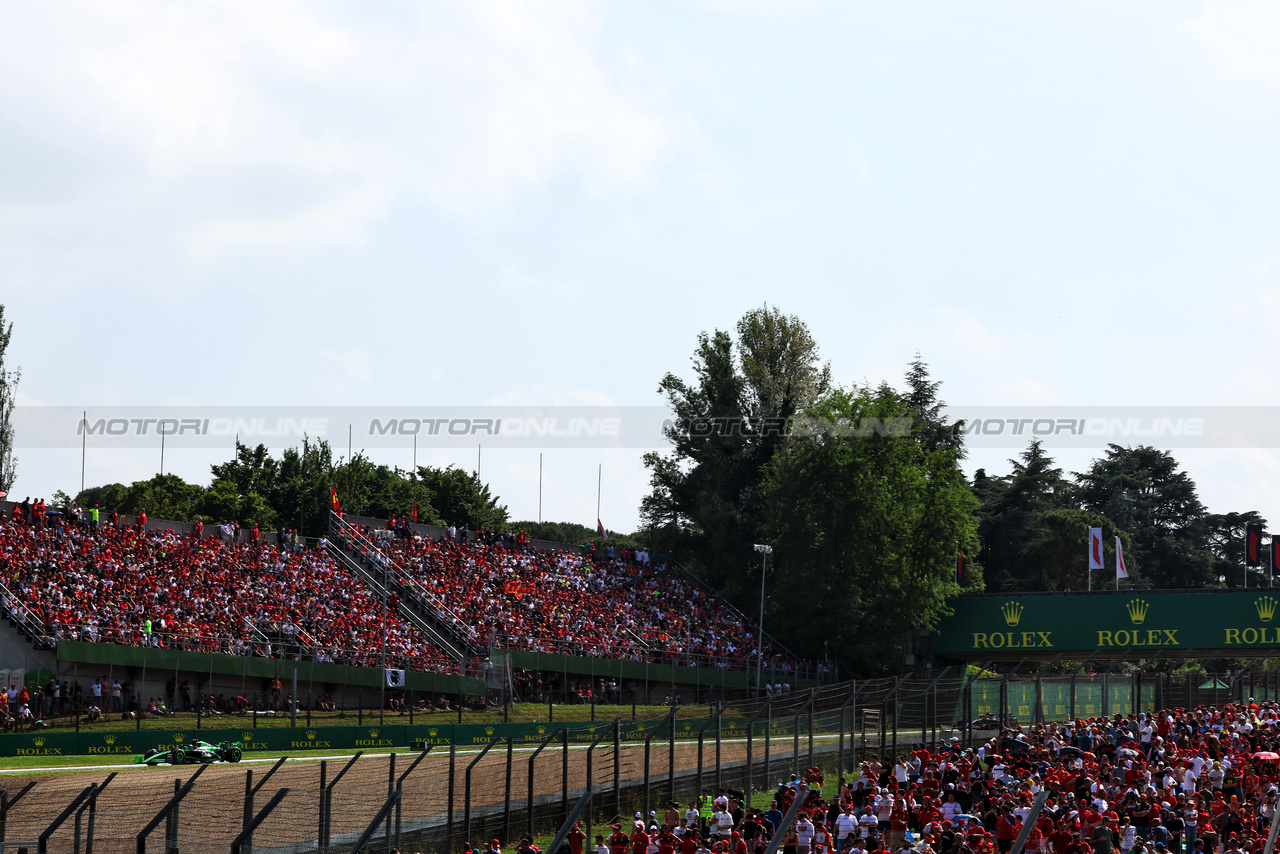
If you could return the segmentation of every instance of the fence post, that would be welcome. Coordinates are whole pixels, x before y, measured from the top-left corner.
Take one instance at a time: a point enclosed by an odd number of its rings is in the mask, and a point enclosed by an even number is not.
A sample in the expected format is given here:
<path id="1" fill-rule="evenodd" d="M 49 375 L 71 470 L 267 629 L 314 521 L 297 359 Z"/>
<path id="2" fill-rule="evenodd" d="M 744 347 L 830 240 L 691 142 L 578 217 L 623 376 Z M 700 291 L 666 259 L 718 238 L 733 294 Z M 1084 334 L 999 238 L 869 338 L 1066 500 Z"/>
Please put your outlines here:
<path id="1" fill-rule="evenodd" d="M 607 733 L 602 733 L 588 746 L 586 754 L 586 782 L 585 791 L 588 798 L 593 793 L 593 752 L 596 747 L 603 739 Z M 586 833 L 586 840 L 592 840 L 592 816 L 589 802 L 585 809 Z"/>
<path id="2" fill-rule="evenodd" d="M 621 759 L 620 718 L 615 718 L 613 727 L 614 747 L 614 784 L 615 806 L 615 814 L 621 816 L 621 774 L 620 767 Z"/>
<path id="3" fill-rule="evenodd" d="M 252 769 L 247 769 L 246 772 L 242 822 L 242 834 L 248 827 L 254 815 L 254 790 L 252 785 L 253 773 Z M 246 854 L 251 854 L 251 842 L 247 849 Z M 241 851 L 246 851 L 243 847 Z"/>
<path id="4" fill-rule="evenodd" d="M 549 734 L 529 757 L 528 764 L 527 818 L 528 832 L 529 837 L 534 835 L 534 795 L 535 773 L 535 763 L 538 755 L 561 733 L 557 730 Z"/>
<path id="5" fill-rule="evenodd" d="M 673 695 L 673 704 L 671 712 L 668 717 L 669 739 L 668 762 L 668 791 L 667 798 L 668 802 L 675 801 L 675 774 L 674 770 L 675 760 L 675 722 L 679 706 L 674 705 L 674 693 Z"/>
<path id="6" fill-rule="evenodd" d="M 568 786 L 569 770 L 569 728 L 565 727 L 562 733 L 563 742 L 562 749 L 562 815 L 566 820 L 570 809 L 569 802 L 569 790 Z"/>
<path id="7" fill-rule="evenodd" d="M 318 807 L 318 832 L 317 839 L 318 845 L 322 845 L 323 841 L 326 837 L 325 826 L 326 828 L 326 800 L 325 795 L 326 791 L 327 761 L 323 759 L 320 763 L 319 786 L 319 791 L 320 795 Z M 326 854 L 322 846 L 319 854 Z"/>
<path id="8" fill-rule="evenodd" d="M 446 852 L 452 852 L 453 848 L 454 826 L 455 776 L 456 754 L 456 745 L 451 743 L 449 758 L 448 804 L 447 813 L 447 833 Z"/>
<path id="9" fill-rule="evenodd" d="M 651 745 L 653 734 L 651 732 L 647 734 L 644 745 L 644 773 L 643 804 L 642 817 L 648 827 L 648 814 L 650 810 L 650 783 L 651 761 Z"/>
<path id="10" fill-rule="evenodd" d="M 96 816 L 96 802 L 98 797 L 116 776 L 116 772 L 113 772 L 91 795 L 89 800 L 87 825 L 85 854 L 93 854 L 93 846 L 95 830 Z"/>
<path id="11" fill-rule="evenodd" d="M 816 689 L 811 688 L 810 693 L 808 717 L 808 766 L 812 767 L 814 763 L 814 706 L 816 698 Z"/>
<path id="12" fill-rule="evenodd" d="M 477 763 L 481 761 L 491 748 L 500 742 L 502 738 L 493 738 L 468 765 L 465 774 L 464 819 L 465 843 L 471 844 L 472 773 Z"/>
<path id="13" fill-rule="evenodd" d="M 722 718 L 724 710 L 723 700 L 716 702 L 715 724 L 716 730 L 716 787 L 717 793 L 722 786 Z M 701 796 L 701 789 L 699 789 L 698 795 Z"/>
<path id="14" fill-rule="evenodd" d="M 389 756 L 389 772 L 387 788 L 387 795 L 388 799 L 392 799 L 395 795 L 396 763 L 396 755 L 393 751 Z M 384 838 L 389 849 L 390 841 L 392 836 L 393 818 L 392 814 L 389 812 L 386 819 Z M 399 803 L 398 798 L 396 802 L 398 808 Z"/>
<path id="15" fill-rule="evenodd" d="M 763 774 L 764 790 L 768 790 L 772 788 L 771 783 L 771 741 L 772 725 L 771 700 L 766 700 L 765 711 L 764 742 L 764 767 Z"/>
<path id="16" fill-rule="evenodd" d="M 325 834 L 321 842 L 322 848 L 327 852 L 330 840 L 332 812 L 332 790 L 355 763 L 363 756 L 363 751 L 357 751 L 347 763 L 322 792 L 325 829 Z"/>
<path id="17" fill-rule="evenodd" d="M 511 846 L 511 795 L 513 764 L 513 737 L 507 737 L 507 747 L 505 777 L 504 828 L 501 842 L 505 845 Z"/>
<path id="18" fill-rule="evenodd" d="M 167 817 L 166 828 L 165 854 L 169 854 L 178 844 L 180 803 L 176 803 Z M 174 778 L 174 799 L 180 798 L 181 789 L 181 779 Z"/>
<path id="19" fill-rule="evenodd" d="M 754 744 L 754 724 L 761 714 L 767 714 L 771 705 L 771 698 L 766 698 L 765 703 L 746 723 L 747 743 L 747 771 L 745 795 L 745 803 L 752 803 L 754 772 L 753 752 Z M 766 716 L 766 782 L 767 776 L 768 745 L 767 732 L 767 725 L 768 719 Z M 718 765 L 717 776 L 720 772 Z"/>
<path id="20" fill-rule="evenodd" d="M 899 690 L 901 685 L 904 680 L 900 680 L 895 684 L 892 696 L 893 719 L 892 724 L 892 756 L 895 763 L 898 752 L 898 725 L 900 705 L 899 696 Z"/>

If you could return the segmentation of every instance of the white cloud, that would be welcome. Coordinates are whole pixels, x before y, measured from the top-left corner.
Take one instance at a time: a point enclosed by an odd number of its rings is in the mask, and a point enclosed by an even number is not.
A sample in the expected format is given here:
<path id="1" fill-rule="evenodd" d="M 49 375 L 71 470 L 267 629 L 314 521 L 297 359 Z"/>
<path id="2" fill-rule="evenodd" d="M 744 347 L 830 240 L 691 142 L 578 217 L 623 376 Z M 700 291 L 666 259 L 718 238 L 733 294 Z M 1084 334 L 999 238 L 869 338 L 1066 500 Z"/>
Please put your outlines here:
<path id="1" fill-rule="evenodd" d="M 989 390 L 992 402 L 1026 405 L 1053 405 L 1062 403 L 1061 395 L 1055 387 L 1048 383 L 1022 372 L 1017 372 L 1006 381 Z"/>
<path id="2" fill-rule="evenodd" d="M 452 215 L 485 220 L 501 214 L 513 194 L 563 171 L 574 173 L 591 194 L 631 193 L 644 186 L 650 169 L 689 124 L 668 116 L 629 79 L 619 83 L 598 51 L 594 9 L 575 0 L 531 5 L 496 0 L 383 10 L 371 21 L 342 18 L 343 8 L 301 3 L 196 2 L 176 5 L 147 0 L 116 2 L 8 7 L 0 41 L 0 110 L 36 138 L 33 148 L 46 154 L 55 138 L 64 149 L 44 169 L 79 174 L 61 205 L 23 203 L 0 192 L 0 223 L 22 224 L 26 243 L 65 239 L 68 222 L 110 245 L 143 228 L 151 244 L 175 252 L 216 253 L 240 247 L 318 246 L 356 242 L 400 200 L 424 200 Z"/>
<path id="3" fill-rule="evenodd" d="M 1201 41 L 1211 61 L 1222 76 L 1260 85 L 1280 87 L 1280 5 L 1264 0 L 1234 0 L 1228 3 L 1207 3 L 1198 15 L 1184 23 L 1184 29 Z"/>
<path id="4" fill-rule="evenodd" d="M 568 297 L 579 291 L 578 287 L 566 283 L 557 279 L 548 279 L 536 277 L 526 272 L 516 262 L 508 262 L 499 269 L 499 281 L 506 290 L 515 294 L 530 296 L 545 296 Z"/>

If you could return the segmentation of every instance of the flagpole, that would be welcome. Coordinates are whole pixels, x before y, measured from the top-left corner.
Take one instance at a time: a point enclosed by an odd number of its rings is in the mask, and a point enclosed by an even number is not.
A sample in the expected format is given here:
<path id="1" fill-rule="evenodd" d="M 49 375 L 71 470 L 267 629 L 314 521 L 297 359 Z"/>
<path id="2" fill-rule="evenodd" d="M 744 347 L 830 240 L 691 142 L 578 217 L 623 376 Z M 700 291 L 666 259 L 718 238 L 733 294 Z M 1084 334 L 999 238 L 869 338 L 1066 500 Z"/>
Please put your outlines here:
<path id="1" fill-rule="evenodd" d="M 538 498 L 538 521 L 540 525 L 542 522 L 542 499 L 543 477 L 543 455 L 540 451 L 539 458 L 539 475 Z"/>
<path id="2" fill-rule="evenodd" d="M 602 478 L 602 463 L 598 465 L 598 484 L 597 507 L 597 518 L 598 524 L 600 519 Z"/>
<path id="3" fill-rule="evenodd" d="M 417 468 L 416 461 L 416 432 L 413 435 L 413 453 L 412 474 L 413 496 L 413 505 L 415 509 L 414 515 L 416 516 L 417 488 L 416 472 Z M 416 517 L 413 523 L 417 523 Z"/>

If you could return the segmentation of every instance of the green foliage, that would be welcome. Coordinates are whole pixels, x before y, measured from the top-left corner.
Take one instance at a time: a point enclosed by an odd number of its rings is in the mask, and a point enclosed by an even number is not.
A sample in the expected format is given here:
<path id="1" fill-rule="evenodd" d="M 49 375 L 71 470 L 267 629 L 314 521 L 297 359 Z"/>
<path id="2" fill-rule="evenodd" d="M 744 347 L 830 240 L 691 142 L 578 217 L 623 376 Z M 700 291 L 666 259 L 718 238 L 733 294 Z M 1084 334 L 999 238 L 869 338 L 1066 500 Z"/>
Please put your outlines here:
<path id="1" fill-rule="evenodd" d="M 103 514 L 121 510 L 126 499 L 128 488 L 121 483 L 113 483 L 84 489 L 77 495 L 75 500 L 84 508 L 99 507 Z"/>
<path id="2" fill-rule="evenodd" d="M 518 521 L 509 523 L 508 529 L 527 533 L 530 538 L 535 539 L 575 545 L 585 545 L 600 538 L 597 530 L 580 524 L 568 522 L 552 522 Z M 640 549 L 644 548 L 642 534 L 622 534 L 608 530 L 609 540 L 617 549 L 625 548 Z"/>
<path id="3" fill-rule="evenodd" d="M 766 622 L 801 654 L 818 658 L 825 642 L 856 670 L 896 669 L 908 634 L 931 626 L 947 612 L 947 598 L 958 593 L 954 575 L 957 550 L 977 554 L 976 501 L 959 466 L 960 451 L 937 438 L 949 434 L 949 425 L 934 423 L 940 429 L 897 435 L 857 435 L 848 430 L 791 441 L 770 466 L 765 490 L 770 508 L 766 540 L 775 546 L 768 587 Z M 885 386 L 875 389 L 838 390 L 806 413 L 820 423 L 853 424 L 921 416 L 922 409 L 905 396 Z M 971 561 L 966 581 L 970 589 L 979 589 L 981 569 Z"/>
<path id="4" fill-rule="evenodd" d="M 1111 519 L 1131 537 L 1132 547 L 1125 554 L 1131 577 L 1160 588 L 1194 588 L 1216 583 L 1215 558 L 1208 546 L 1206 512 L 1197 495 L 1194 482 L 1169 453 L 1147 446 L 1128 448 L 1110 444 L 1103 458 L 1095 460 L 1088 471 L 1078 476 L 1078 506 Z"/>
<path id="5" fill-rule="evenodd" d="M 305 438 L 300 448 L 288 448 L 276 459 L 263 444 L 253 448 L 238 443 L 232 460 L 211 466 L 212 482 L 206 489 L 170 474 L 129 485 L 111 484 L 84 489 L 75 499 L 84 507 L 133 514 L 144 508 L 150 517 L 186 521 L 201 518 L 208 522 L 238 521 L 243 525 L 257 524 L 262 530 L 293 529 L 314 537 L 327 531 L 332 487 L 336 489 L 344 513 L 381 518 L 410 514 L 416 497 L 420 522 L 444 524 L 446 519 L 473 527 L 503 528 L 508 512 L 475 476 L 456 469 L 419 468 L 417 478 L 402 470 L 373 463 L 360 452 L 352 460 L 335 462 L 329 443 Z"/>
<path id="6" fill-rule="evenodd" d="M 472 530 L 492 530 L 505 528 L 508 517 L 507 507 L 499 505 L 486 484 L 482 483 L 475 474 L 450 466 L 444 469 L 420 466 L 418 470 L 418 478 L 431 496 L 435 524 L 467 526 Z M 421 515 L 420 509 L 420 521 L 426 521 Z"/>
<path id="7" fill-rule="evenodd" d="M 674 415 L 665 433 L 673 448 L 669 455 L 647 454 L 643 460 L 650 473 L 651 491 L 641 505 L 642 522 L 658 549 L 677 549 L 688 555 L 708 581 L 741 603 L 751 599 L 740 569 L 751 561 L 751 548 L 768 513 L 762 490 L 765 469 L 784 439 L 790 418 L 818 401 L 828 391 L 830 367 L 820 361 L 818 348 L 805 323 L 768 305 L 745 313 L 736 326 L 736 339 L 723 330 L 700 334 L 692 360 L 695 378 L 692 383 L 668 373 L 659 385 Z"/>
<path id="8" fill-rule="evenodd" d="M 127 487 L 117 484 L 88 488 L 77 495 L 75 501 L 87 509 L 96 505 L 106 514 L 114 510 L 127 515 L 135 515 L 144 510 L 150 518 L 186 521 L 194 519 L 198 513 L 205 491 L 203 487 L 188 483 L 176 474 L 157 475 L 149 480 L 135 482 Z"/>
<path id="9" fill-rule="evenodd" d="M 989 589 L 1009 592 L 1053 590 L 1084 590 L 1088 587 L 1087 568 L 1088 532 L 1091 527 L 1102 527 L 1105 544 L 1120 536 L 1127 547 L 1127 535 L 1104 515 L 1075 507 L 1073 485 L 1063 477 L 1062 470 L 1056 467 L 1039 440 L 1034 440 L 1018 459 L 1011 460 L 1012 472 L 1007 476 L 994 479 L 981 470 L 975 475 L 974 489 L 981 502 L 979 535 L 983 545 L 980 555 Z M 1114 566 L 1114 547 L 1107 546 L 1107 565 Z M 1103 584 L 1106 580 L 1095 577 L 1094 584 Z"/>
<path id="10" fill-rule="evenodd" d="M 1206 514 L 1201 521 L 1211 561 L 1210 574 L 1214 580 L 1221 577 L 1227 587 L 1240 587 L 1244 582 L 1246 552 L 1245 539 L 1247 525 L 1258 524 L 1265 530 L 1267 525 L 1266 520 L 1256 511 L 1221 514 Z M 1263 567 L 1248 568 L 1250 588 L 1264 586 L 1268 580 L 1267 560 L 1264 556 Z"/>

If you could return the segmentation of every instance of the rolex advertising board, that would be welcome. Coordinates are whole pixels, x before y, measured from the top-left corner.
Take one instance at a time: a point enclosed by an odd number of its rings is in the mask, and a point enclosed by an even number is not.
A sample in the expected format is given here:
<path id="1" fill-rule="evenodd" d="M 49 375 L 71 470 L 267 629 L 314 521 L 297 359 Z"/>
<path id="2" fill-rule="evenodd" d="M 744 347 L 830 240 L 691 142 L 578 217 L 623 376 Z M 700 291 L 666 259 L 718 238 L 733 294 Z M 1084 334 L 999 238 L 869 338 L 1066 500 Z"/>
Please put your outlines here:
<path id="1" fill-rule="evenodd" d="M 991 596 L 963 597 L 955 602 L 955 614 L 942 620 L 931 636 L 933 654 L 966 658 L 1053 657 L 1061 653 L 1103 653 L 1133 650 L 1149 657 L 1159 651 L 1176 655 L 1192 650 L 1246 651 L 1280 647 L 1280 593 L 1264 590 L 1130 591 L 999 597 Z"/>

